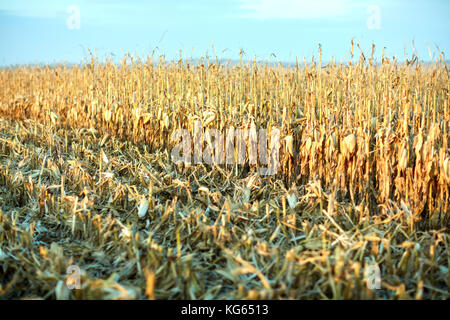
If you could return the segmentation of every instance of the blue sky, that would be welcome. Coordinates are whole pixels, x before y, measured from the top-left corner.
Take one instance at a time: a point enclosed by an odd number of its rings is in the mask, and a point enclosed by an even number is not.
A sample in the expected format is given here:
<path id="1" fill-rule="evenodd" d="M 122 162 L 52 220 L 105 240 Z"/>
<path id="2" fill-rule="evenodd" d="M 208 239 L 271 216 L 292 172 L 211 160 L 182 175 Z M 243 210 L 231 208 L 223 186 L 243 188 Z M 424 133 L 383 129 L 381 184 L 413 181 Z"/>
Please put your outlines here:
<path id="1" fill-rule="evenodd" d="M 113 53 L 117 58 L 122 58 L 126 53 L 137 54 L 142 58 L 153 53 L 156 57 L 164 53 L 166 60 L 181 57 L 186 58 L 217 54 L 219 58 L 239 58 L 239 48 L 245 49 L 246 59 L 277 61 L 295 61 L 295 57 L 310 60 L 313 55 L 317 56 L 318 44 L 322 45 L 324 61 L 334 56 L 339 62 L 348 59 L 352 37 L 369 55 L 372 42 L 377 46 L 376 53 L 379 57 L 384 47 L 387 56 L 395 56 L 400 60 L 411 57 L 414 42 L 419 58 L 426 61 L 430 60 L 428 45 L 433 54 L 437 55 L 436 44 L 445 54 L 450 55 L 450 0 L 374 0 L 370 1 L 338 0 L 193 0 L 186 1 L 168 0 L 161 1 L 123 0 L 112 1 L 98 0 L 20 1 L 0 0 L 0 65 L 63 62 L 77 63 L 88 56 L 87 48 L 96 53 L 100 59 Z"/>

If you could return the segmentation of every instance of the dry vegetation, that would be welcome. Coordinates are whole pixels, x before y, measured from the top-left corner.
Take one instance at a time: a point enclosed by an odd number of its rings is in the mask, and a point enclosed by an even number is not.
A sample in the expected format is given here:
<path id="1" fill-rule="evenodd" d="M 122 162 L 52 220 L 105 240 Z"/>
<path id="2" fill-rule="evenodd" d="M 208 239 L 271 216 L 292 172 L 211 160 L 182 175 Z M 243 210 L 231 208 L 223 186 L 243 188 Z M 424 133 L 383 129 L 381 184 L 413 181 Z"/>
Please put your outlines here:
<path id="1" fill-rule="evenodd" d="M 365 299 L 384 298 L 448 299 L 449 273 L 450 160 L 449 143 L 449 73 L 442 60 L 427 66 L 414 59 L 403 65 L 383 57 L 376 63 L 372 53 L 370 59 L 362 54 L 347 63 L 322 66 L 320 60 L 291 67 L 245 63 L 233 66 L 205 60 L 197 66 L 187 61 L 165 63 L 128 57 L 120 64 L 93 60 L 80 66 L 20 67 L 0 69 L 0 299 L 27 298 L 113 299 L 118 298 L 193 299 L 321 299 L 326 298 Z M 263 128 L 278 127 L 281 133 L 280 168 L 276 176 L 261 177 L 254 166 L 199 165 L 179 166 L 170 161 L 171 133 L 178 128 L 192 129 L 194 120 L 201 120 L 206 128 Z M 363 268 L 375 261 L 381 269 L 381 290 L 368 290 Z M 67 266 L 74 264 L 81 267 L 81 289 L 69 291 L 65 286 Z"/>

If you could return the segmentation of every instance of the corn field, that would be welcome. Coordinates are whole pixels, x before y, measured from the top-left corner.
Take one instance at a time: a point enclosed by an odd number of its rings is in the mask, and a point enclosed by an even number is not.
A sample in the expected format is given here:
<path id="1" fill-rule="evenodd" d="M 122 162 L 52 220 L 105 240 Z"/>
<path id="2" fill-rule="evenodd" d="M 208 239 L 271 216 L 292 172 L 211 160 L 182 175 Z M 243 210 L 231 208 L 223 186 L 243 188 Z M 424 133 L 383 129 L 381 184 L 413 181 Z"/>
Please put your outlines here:
<path id="1" fill-rule="evenodd" d="M 81 65 L 21 66 L 0 69 L 0 299 L 449 299 L 450 139 L 450 92 L 449 71 L 443 59 L 424 65 L 416 56 L 404 63 L 382 56 L 356 54 L 352 48 L 349 62 L 324 64 L 319 58 L 290 65 L 247 62 L 229 64 L 212 59 L 170 61 L 126 56 L 121 63 L 93 58 Z M 171 135 L 179 128 L 193 132 L 194 121 L 201 121 L 203 129 L 216 128 L 223 133 L 228 128 L 280 128 L 279 170 L 274 176 L 261 176 L 254 164 L 176 164 L 169 155 L 176 142 Z M 379 270 L 379 288 L 370 289 L 366 270 L 375 264 Z M 73 265 L 79 267 L 79 288 L 70 290 L 67 284 L 73 275 L 66 270 Z"/>

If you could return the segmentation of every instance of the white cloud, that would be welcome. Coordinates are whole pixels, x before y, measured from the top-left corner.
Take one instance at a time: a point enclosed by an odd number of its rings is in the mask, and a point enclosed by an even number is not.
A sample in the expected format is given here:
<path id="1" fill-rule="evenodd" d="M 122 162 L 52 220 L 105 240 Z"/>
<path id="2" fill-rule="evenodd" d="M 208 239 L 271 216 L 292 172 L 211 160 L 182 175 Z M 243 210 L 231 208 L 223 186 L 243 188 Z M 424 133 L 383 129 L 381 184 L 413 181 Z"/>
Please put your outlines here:
<path id="1" fill-rule="evenodd" d="M 149 19 L 152 15 L 156 15 L 161 11 L 157 4 L 151 1 L 147 2 L 138 2 L 139 6 L 134 6 L 125 0 L 110 1 L 106 0 L 48 0 L 44 1 L 32 0 L 26 0 L 3 2 L 0 1 L 0 10 L 7 14 L 20 17 L 31 18 L 54 19 L 67 19 L 71 13 L 67 10 L 72 6 L 77 6 L 80 10 L 80 17 L 83 23 L 98 24 L 114 24 L 125 23 L 128 25 Z"/>
<path id="2" fill-rule="evenodd" d="M 267 0 L 239 0 L 240 4 L 239 7 L 243 12 L 235 16 L 238 17 L 264 19 L 311 19 L 335 17 L 347 14 L 351 11 L 351 9 L 360 5 L 355 5 L 352 0 Z"/>
<path id="3" fill-rule="evenodd" d="M 16 1 L 2 2 L 0 5 L 0 10 L 1 10 L 13 15 L 23 17 L 51 18 L 54 18 L 64 13 L 65 9 L 64 5 L 61 6 L 54 2 L 36 1 L 29 1 Z"/>

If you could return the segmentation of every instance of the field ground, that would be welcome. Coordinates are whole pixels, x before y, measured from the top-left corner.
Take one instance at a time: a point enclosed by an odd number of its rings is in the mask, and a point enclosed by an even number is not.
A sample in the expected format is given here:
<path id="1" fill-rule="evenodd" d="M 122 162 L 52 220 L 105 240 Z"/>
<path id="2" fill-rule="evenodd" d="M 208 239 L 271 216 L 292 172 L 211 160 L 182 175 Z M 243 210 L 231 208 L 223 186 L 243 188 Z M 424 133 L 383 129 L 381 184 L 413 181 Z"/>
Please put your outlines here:
<path id="1" fill-rule="evenodd" d="M 229 67 L 209 61 L 193 67 L 187 60 L 176 63 L 137 61 L 127 57 L 121 65 L 93 60 L 81 66 L 20 67 L 0 71 L 0 298 L 95 299 L 449 299 L 449 220 L 450 167 L 449 136 L 449 80 L 447 67 L 442 63 L 425 66 L 413 60 L 403 64 L 384 58 L 375 65 L 373 55 L 346 64 L 321 66 L 319 61 L 288 68 L 247 63 Z M 275 176 L 260 176 L 255 165 L 176 165 L 169 156 L 175 143 L 170 137 L 176 128 L 192 130 L 194 120 L 202 121 L 204 128 L 265 128 L 278 127 L 281 133 L 280 168 Z M 80 290 L 69 290 L 66 284 L 73 274 L 67 272 L 70 265 L 80 267 Z M 378 265 L 381 281 L 379 290 L 369 289 L 373 275 L 364 272 Z"/>

